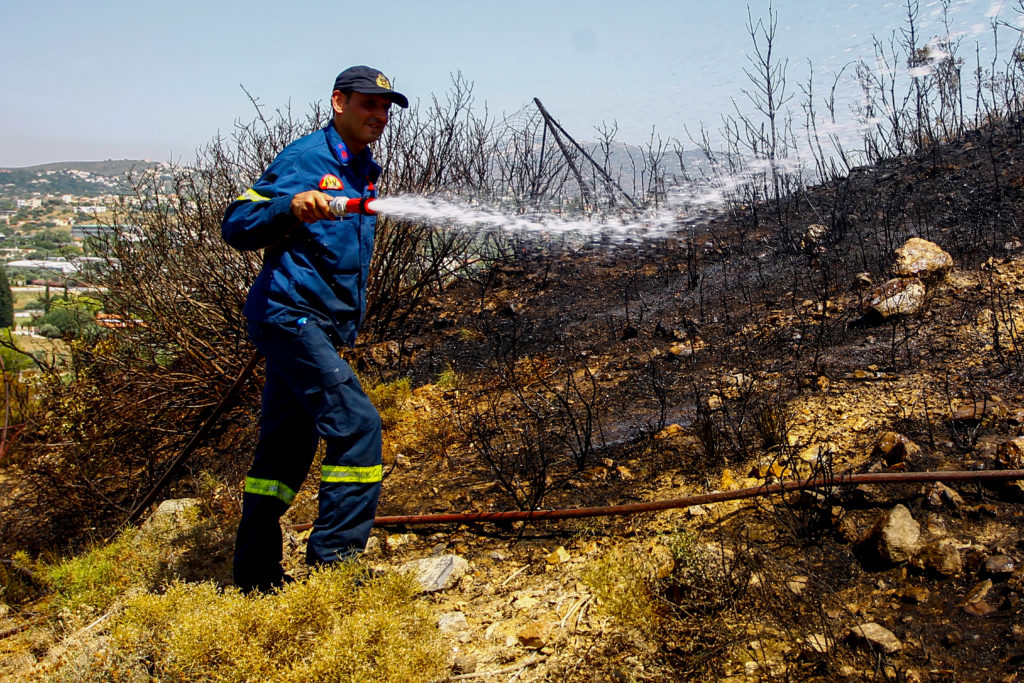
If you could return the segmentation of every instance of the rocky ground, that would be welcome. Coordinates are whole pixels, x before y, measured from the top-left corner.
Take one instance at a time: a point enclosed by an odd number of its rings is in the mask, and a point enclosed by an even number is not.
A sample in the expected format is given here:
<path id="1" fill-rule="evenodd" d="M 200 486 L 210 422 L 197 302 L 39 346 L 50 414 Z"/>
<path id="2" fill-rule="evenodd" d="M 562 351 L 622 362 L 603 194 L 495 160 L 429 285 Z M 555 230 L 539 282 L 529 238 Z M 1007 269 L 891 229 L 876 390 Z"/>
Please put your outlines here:
<path id="1" fill-rule="evenodd" d="M 889 161 L 805 193 L 754 223 L 743 209 L 697 223 L 676 241 L 529 254 L 482 285 L 453 288 L 409 336 L 375 351 L 389 366 L 425 379 L 450 366 L 460 372 L 497 365 L 505 354 L 556 359 L 597 382 L 603 439 L 582 475 L 547 493 L 544 507 L 614 504 L 757 486 L 773 480 L 835 473 L 1022 468 L 1024 394 L 1020 388 L 1024 263 L 1019 225 L 1024 168 L 1017 131 L 1006 127 L 915 157 Z M 469 562 L 457 586 L 435 594 L 452 635 L 453 672 L 509 670 L 515 680 L 665 680 L 688 677 L 733 680 L 1016 680 L 1024 665 L 1022 492 L 1018 484 L 954 483 L 874 485 L 611 519 L 532 525 L 525 529 L 462 526 L 380 531 L 377 561 L 392 566 L 416 557 L 456 554 Z M 716 584 L 729 598 L 706 609 L 685 595 L 664 593 L 663 636 L 625 633 L 600 607 L 583 576 L 612 548 L 625 543 L 650 559 L 657 574 L 660 556 L 681 532 L 707 547 L 729 580 Z M 465 449 L 430 455 L 406 448 L 385 486 L 383 514 L 489 510 L 511 507 Z M 452 401 L 426 388 L 417 395 L 427 419 L 448 413 Z M 382 368 L 366 353 L 363 371 Z"/>

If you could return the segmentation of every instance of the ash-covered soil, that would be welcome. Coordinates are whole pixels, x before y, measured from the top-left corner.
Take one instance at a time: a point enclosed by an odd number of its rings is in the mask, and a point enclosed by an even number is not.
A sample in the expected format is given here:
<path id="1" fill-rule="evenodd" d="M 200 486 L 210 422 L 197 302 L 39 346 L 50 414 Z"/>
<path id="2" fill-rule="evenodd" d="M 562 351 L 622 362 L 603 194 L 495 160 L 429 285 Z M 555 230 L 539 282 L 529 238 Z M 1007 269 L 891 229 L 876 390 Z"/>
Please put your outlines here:
<path id="1" fill-rule="evenodd" d="M 1007 126 L 909 158 L 886 161 L 776 203 L 742 206 L 709 218 L 681 217 L 678 237 L 651 242 L 606 245 L 530 244 L 475 280 L 454 284 L 393 340 L 387 363 L 362 353 L 363 373 L 412 377 L 415 385 L 431 382 L 449 368 L 465 379 L 460 388 L 421 388 L 415 397 L 424 420 L 443 422 L 461 410 L 464 419 L 445 453 L 425 453 L 398 439 L 381 515 L 511 509 L 518 501 L 493 480 L 493 467 L 525 465 L 473 447 L 473 439 L 502 438 L 523 425 L 503 424 L 480 406 L 479 384 L 528 397 L 563 395 L 593 413 L 594 442 L 581 457 L 571 436 L 555 442 L 540 507 L 607 505 L 759 485 L 775 479 L 873 471 L 978 470 L 1021 467 L 1012 440 L 1023 433 L 1024 249 L 1020 226 L 1024 164 L 1019 127 Z M 677 678 L 753 680 L 1012 680 L 1024 666 L 1024 618 L 1022 614 L 1024 493 L 1017 485 L 957 482 L 945 489 L 932 485 L 872 485 L 647 515 L 516 527 L 435 527 L 381 530 L 383 561 L 445 547 L 470 559 L 473 569 L 469 584 L 439 599 L 470 623 L 456 649 L 477 654 L 481 671 L 540 657 L 517 680 L 671 680 Z M 726 600 L 701 612 L 685 597 L 664 595 L 677 632 L 640 640 L 586 610 L 566 621 L 566 610 L 589 595 L 578 575 L 593 554 L 627 541 L 652 553 L 680 530 L 718 549 L 727 560 Z M 952 256 L 954 268 L 930 283 L 919 311 L 882 320 L 867 311 L 872 291 L 891 277 L 896 250 L 914 236 L 930 241 Z M 919 529 L 910 551 L 894 558 L 870 530 L 901 505 Z M 526 649 L 515 635 L 532 623 L 553 621 L 557 632 L 541 650 Z M 885 456 L 875 446 L 889 430 L 913 442 L 912 454 Z M 899 646 L 863 642 L 851 628 L 874 622 L 892 634 Z M 569 549 L 569 562 L 548 565 L 547 556 L 560 545 Z"/>

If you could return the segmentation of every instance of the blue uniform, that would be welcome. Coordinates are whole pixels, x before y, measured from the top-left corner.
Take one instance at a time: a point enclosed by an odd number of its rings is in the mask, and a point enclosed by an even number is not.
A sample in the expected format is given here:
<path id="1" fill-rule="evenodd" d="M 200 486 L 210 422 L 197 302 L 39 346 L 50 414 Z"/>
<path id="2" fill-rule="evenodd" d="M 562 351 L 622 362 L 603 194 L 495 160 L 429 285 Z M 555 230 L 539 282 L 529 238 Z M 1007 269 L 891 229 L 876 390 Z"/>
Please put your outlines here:
<path id="1" fill-rule="evenodd" d="M 375 513 L 381 482 L 381 431 L 379 415 L 365 395 L 350 367 L 339 357 L 335 346 L 353 343 L 365 310 L 367 281 L 374 237 L 375 217 L 352 213 L 340 219 L 303 224 L 291 212 L 291 199 L 300 192 L 317 189 L 333 196 L 372 197 L 381 168 L 373 161 L 368 148 L 352 156 L 331 124 L 292 143 L 278 155 L 254 186 L 229 205 L 221 228 L 225 241 L 241 250 L 266 248 L 263 268 L 251 288 L 244 309 L 251 339 L 267 360 L 258 446 L 246 483 L 235 554 L 235 583 L 245 589 L 272 587 L 282 582 L 280 520 L 307 475 L 320 440 L 325 442 L 318 515 L 307 546 L 307 560 L 312 563 L 332 562 L 364 549 Z"/>

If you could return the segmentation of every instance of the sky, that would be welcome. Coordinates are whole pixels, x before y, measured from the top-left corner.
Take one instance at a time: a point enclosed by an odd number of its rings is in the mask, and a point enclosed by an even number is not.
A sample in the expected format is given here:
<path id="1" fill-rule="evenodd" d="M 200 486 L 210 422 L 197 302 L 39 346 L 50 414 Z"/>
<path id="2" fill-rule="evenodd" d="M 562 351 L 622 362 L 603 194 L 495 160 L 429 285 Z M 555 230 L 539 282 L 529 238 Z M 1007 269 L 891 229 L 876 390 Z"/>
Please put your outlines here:
<path id="1" fill-rule="evenodd" d="M 4 29 L 0 49 L 0 168 L 51 162 L 129 158 L 189 162 L 198 147 L 255 114 L 245 90 L 270 109 L 289 107 L 302 114 L 314 101 L 327 101 L 336 74 L 349 65 L 367 64 L 383 71 L 409 100 L 425 102 L 444 93 L 456 72 L 474 84 L 475 105 L 497 115 L 514 113 L 538 99 L 579 140 L 593 139 L 595 125 L 617 123 L 621 142 L 644 142 L 654 127 L 661 135 L 683 138 L 703 122 L 713 129 L 735 105 L 748 108 L 743 92 L 752 43 L 745 26 L 749 10 L 755 21 L 769 17 L 768 1 L 630 0 L 485 2 L 481 0 L 342 2 L 195 1 L 153 2 L 148 0 L 77 2 L 0 0 Z M 771 4 L 778 17 L 775 53 L 786 60 L 790 90 L 797 94 L 812 63 L 816 82 L 824 89 L 846 63 L 871 56 L 872 35 L 885 38 L 902 24 L 905 1 L 776 0 Z M 987 45 L 988 21 L 996 14 L 1019 25 L 1016 2 L 993 0 L 950 0 L 951 28 L 972 45 L 977 38 Z M 927 37 L 944 32 L 938 20 L 940 1 L 920 0 L 920 22 Z"/>

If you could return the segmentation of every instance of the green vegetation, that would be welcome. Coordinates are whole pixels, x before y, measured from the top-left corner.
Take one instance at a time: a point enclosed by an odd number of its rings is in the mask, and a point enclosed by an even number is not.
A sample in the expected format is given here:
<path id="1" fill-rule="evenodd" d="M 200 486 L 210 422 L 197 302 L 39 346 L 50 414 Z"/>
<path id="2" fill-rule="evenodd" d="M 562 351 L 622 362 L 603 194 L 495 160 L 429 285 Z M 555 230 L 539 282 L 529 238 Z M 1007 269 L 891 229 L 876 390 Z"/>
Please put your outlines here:
<path id="1" fill-rule="evenodd" d="M 64 339 L 95 336 L 99 331 L 92 314 L 80 308 L 62 305 L 57 305 L 36 321 L 40 334 L 46 337 L 55 339 L 60 338 Z"/>
<path id="2" fill-rule="evenodd" d="M 583 576 L 584 581 L 597 599 L 601 612 L 612 618 L 623 630 L 635 630 L 645 636 L 651 636 L 659 630 L 664 616 L 664 611 L 658 596 L 656 568 L 651 557 L 639 554 L 632 547 L 617 547 L 595 562 Z"/>
<path id="3" fill-rule="evenodd" d="M 43 565 L 39 571 L 56 597 L 55 607 L 77 613 L 91 614 L 105 610 L 131 592 L 156 590 L 175 579 L 188 574 L 189 564 L 195 557 L 211 554 L 224 540 L 209 517 L 200 516 L 200 508 L 196 507 L 153 520 L 141 529 L 128 529 L 109 544 L 97 546 L 85 553 L 49 566 Z"/>
<path id="4" fill-rule="evenodd" d="M 14 324 L 14 313 L 13 296 L 5 268 L 0 268 L 0 328 L 11 328 Z"/>

